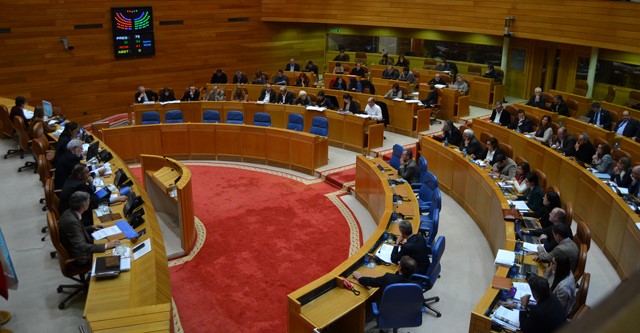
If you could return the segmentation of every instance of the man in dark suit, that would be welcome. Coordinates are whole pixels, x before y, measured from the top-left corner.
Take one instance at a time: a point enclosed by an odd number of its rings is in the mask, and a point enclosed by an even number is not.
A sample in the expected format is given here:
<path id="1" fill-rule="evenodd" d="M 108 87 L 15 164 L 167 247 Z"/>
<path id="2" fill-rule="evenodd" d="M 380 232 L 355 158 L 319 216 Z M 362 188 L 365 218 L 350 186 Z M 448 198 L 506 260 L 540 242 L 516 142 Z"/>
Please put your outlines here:
<path id="1" fill-rule="evenodd" d="M 587 133 L 583 133 L 579 135 L 576 145 L 575 143 L 575 152 L 576 150 L 575 156 L 577 160 L 589 165 L 591 163 L 594 153 L 595 155 L 596 149 L 590 141 L 590 137 Z"/>
<path id="2" fill-rule="evenodd" d="M 288 92 L 286 86 L 282 86 L 281 88 L 280 86 L 280 92 L 276 98 L 276 102 L 279 104 L 292 104 L 293 100 L 293 94 L 290 92 Z"/>
<path id="3" fill-rule="evenodd" d="M 93 253 L 99 253 L 115 247 L 117 241 L 111 241 L 105 244 L 93 244 L 93 239 L 89 233 L 97 229 L 101 229 L 103 226 L 91 226 L 85 227 L 81 221 L 81 216 L 89 209 L 90 203 L 90 196 L 85 192 L 78 191 L 72 194 L 69 201 L 69 209 L 62 213 L 59 224 L 59 235 L 61 243 L 69 253 L 71 257 L 77 259 L 78 265 L 85 265 L 91 262 Z"/>
<path id="4" fill-rule="evenodd" d="M 622 135 L 626 137 L 634 137 L 638 129 L 638 122 L 630 117 L 629 111 L 624 110 L 622 114 L 622 119 L 616 123 L 616 125 L 613 130 L 616 134 Z"/>
<path id="5" fill-rule="evenodd" d="M 215 84 L 227 84 L 228 82 L 227 76 L 220 68 L 216 70 L 216 71 L 212 76 L 210 82 L 210 83 Z"/>
<path id="6" fill-rule="evenodd" d="M 436 73 L 438 74 L 435 74 L 434 78 L 429 81 L 428 82 L 429 85 L 443 85 L 447 86 L 447 83 L 442 78 L 440 73 Z"/>
<path id="7" fill-rule="evenodd" d="M 628 187 L 628 193 L 632 195 L 638 197 L 638 193 L 640 189 L 640 166 L 636 166 L 632 168 L 631 177 L 632 181 Z"/>
<path id="8" fill-rule="evenodd" d="M 411 275 L 416 271 L 417 262 L 409 256 L 403 256 L 400 260 L 399 272 L 395 274 L 391 273 L 386 273 L 382 276 L 373 278 L 373 277 L 362 276 L 358 271 L 353 273 L 353 277 L 363 286 L 381 288 L 384 290 L 387 286 L 398 283 L 416 283 L 410 280 Z"/>
<path id="9" fill-rule="evenodd" d="M 350 57 L 347 53 L 346 55 L 344 49 L 340 49 L 339 51 L 339 55 L 335 56 L 333 60 L 333 61 L 348 62 L 350 59 Z"/>
<path id="10" fill-rule="evenodd" d="M 360 77 L 365 78 L 367 72 L 364 67 L 362 67 L 361 63 L 357 62 L 355 67 L 351 70 L 350 75 L 355 75 Z"/>
<path id="11" fill-rule="evenodd" d="M 521 304 L 522 310 L 519 314 L 520 327 L 523 333 L 527 333 L 550 332 L 554 331 L 563 325 L 566 321 L 565 310 L 560 302 L 550 290 L 549 283 L 545 278 L 538 276 L 532 276 L 526 280 L 536 301 L 536 306 L 529 306 L 529 300 L 532 295 L 526 295 L 521 298 Z"/>
<path id="12" fill-rule="evenodd" d="M 530 120 L 525 114 L 524 110 L 520 109 L 519 108 L 517 116 L 512 123 L 508 126 L 509 128 L 521 133 L 528 133 L 532 131 L 532 124 Z"/>
<path id="13" fill-rule="evenodd" d="M 12 107 L 9 114 L 9 118 L 12 123 L 15 117 L 19 117 L 22 118 L 26 129 L 29 127 L 29 121 L 26 117 L 23 109 L 26 104 L 27 104 L 25 98 L 21 96 L 17 96 L 15 99 L 15 106 Z"/>
<path id="14" fill-rule="evenodd" d="M 553 97 L 553 102 L 550 107 L 550 108 L 552 112 L 555 112 L 561 115 L 569 117 L 570 116 L 568 107 L 566 103 L 561 95 L 557 95 Z"/>
<path id="15" fill-rule="evenodd" d="M 542 109 L 546 109 L 546 101 L 544 97 L 542 95 L 542 90 L 539 86 L 534 89 L 534 94 L 529 100 L 526 104 L 527 105 L 540 108 Z"/>
<path id="16" fill-rule="evenodd" d="M 566 127 L 560 127 L 557 132 L 556 140 L 552 143 L 551 148 L 552 148 L 562 153 L 566 156 L 575 156 L 575 149 L 576 139 L 568 133 Z"/>
<path id="17" fill-rule="evenodd" d="M 607 110 L 601 108 L 601 104 L 598 102 L 592 102 L 592 108 L 586 116 L 590 118 L 589 123 L 590 123 L 607 130 L 611 130 L 612 120 L 610 114 Z"/>
<path id="18" fill-rule="evenodd" d="M 57 190 L 62 188 L 65 182 L 70 175 L 75 165 L 79 164 L 82 158 L 83 149 L 82 146 L 82 141 L 73 138 L 67 145 L 67 149 L 56 162 L 55 179 L 54 188 Z M 97 164 L 98 168 L 91 167 L 93 176 L 98 175 L 103 175 L 107 169 L 101 168 L 101 164 Z"/>
<path id="19" fill-rule="evenodd" d="M 288 76 L 284 75 L 284 71 L 281 69 L 279 69 L 277 75 L 274 77 L 273 84 L 280 85 L 289 85 L 289 80 Z"/>
<path id="20" fill-rule="evenodd" d="M 271 85 L 267 83 L 264 89 L 262 89 L 261 93 L 258 99 L 258 102 L 273 103 L 277 102 L 276 101 L 276 92 L 272 89 Z"/>
<path id="21" fill-rule="evenodd" d="M 408 256 L 414 259 L 417 264 L 416 273 L 426 275 L 430 262 L 429 255 L 431 251 L 427 246 L 425 238 L 420 234 L 413 234 L 413 229 L 411 224 L 406 221 L 401 221 L 399 224 L 399 230 L 401 234 L 396 243 L 392 251 L 391 258 L 392 262 L 397 263 L 404 256 Z"/>
<path id="22" fill-rule="evenodd" d="M 191 85 L 187 91 L 186 90 L 181 100 L 182 101 L 199 101 L 200 99 L 200 94 L 198 89 L 193 85 Z"/>
<path id="23" fill-rule="evenodd" d="M 300 70 L 300 65 L 297 63 L 296 62 L 294 58 L 291 58 L 288 64 L 285 65 L 285 70 L 288 71 L 294 72 L 299 72 Z"/>
<path id="24" fill-rule="evenodd" d="M 135 95 L 135 103 L 137 103 L 154 102 L 158 100 L 158 95 L 154 92 L 151 90 L 147 89 L 143 86 L 139 86 L 137 91 Z"/>
<path id="25" fill-rule="evenodd" d="M 406 149 L 402 154 L 400 162 L 400 166 L 398 172 L 400 176 L 410 184 L 417 183 L 419 182 L 420 174 L 416 161 L 413 158 L 413 151 L 410 149 Z"/>
<path id="26" fill-rule="evenodd" d="M 443 134 L 441 139 L 436 138 L 436 140 L 443 142 L 446 140 L 451 145 L 456 146 L 460 146 L 462 141 L 462 134 L 458 128 L 454 125 L 452 121 L 447 120 L 443 126 Z"/>
<path id="27" fill-rule="evenodd" d="M 466 149 L 467 155 L 472 156 L 479 156 L 483 153 L 483 148 L 481 144 L 478 139 L 474 135 L 473 130 L 469 129 L 465 129 L 463 133 L 463 140 L 461 144 L 460 149 L 464 151 Z"/>
<path id="28" fill-rule="evenodd" d="M 507 126 L 510 124 L 511 120 L 511 116 L 508 111 L 504 110 L 504 108 L 502 104 L 502 102 L 496 102 L 494 110 L 493 110 L 489 121 L 498 124 L 502 126 Z"/>

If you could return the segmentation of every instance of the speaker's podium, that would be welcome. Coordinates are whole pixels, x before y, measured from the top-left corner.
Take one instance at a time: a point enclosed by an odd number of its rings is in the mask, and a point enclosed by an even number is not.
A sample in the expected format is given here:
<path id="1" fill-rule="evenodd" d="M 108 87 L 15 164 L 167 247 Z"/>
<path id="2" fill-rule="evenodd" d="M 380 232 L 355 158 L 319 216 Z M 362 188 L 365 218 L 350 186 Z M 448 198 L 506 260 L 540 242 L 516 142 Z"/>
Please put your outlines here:
<path id="1" fill-rule="evenodd" d="M 195 244 L 196 238 L 196 232 L 194 220 L 191 177 L 191 171 L 181 163 L 173 159 L 160 156 L 141 154 L 141 161 L 144 186 L 153 206 L 164 237 L 165 248 L 168 260 L 189 254 Z"/>

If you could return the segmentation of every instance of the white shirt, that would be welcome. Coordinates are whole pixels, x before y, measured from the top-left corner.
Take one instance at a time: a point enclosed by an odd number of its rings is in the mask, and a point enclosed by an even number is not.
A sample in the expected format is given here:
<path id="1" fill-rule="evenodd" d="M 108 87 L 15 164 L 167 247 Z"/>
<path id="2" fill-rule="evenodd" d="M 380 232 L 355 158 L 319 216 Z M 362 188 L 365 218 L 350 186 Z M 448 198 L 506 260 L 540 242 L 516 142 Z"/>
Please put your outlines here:
<path id="1" fill-rule="evenodd" d="M 501 113 L 505 110 L 501 111 L 500 112 L 496 111 L 495 117 L 493 120 L 492 118 L 492 122 L 499 124 L 500 124 Z"/>
<path id="2" fill-rule="evenodd" d="M 381 107 L 376 104 L 375 104 L 372 106 L 370 106 L 367 102 L 367 106 L 365 108 L 365 112 L 373 119 L 380 121 L 383 119 L 382 116 Z"/>
<path id="3" fill-rule="evenodd" d="M 271 95 L 272 91 L 266 91 L 265 89 L 265 98 L 264 96 L 263 102 L 268 103 L 270 102 L 270 93 Z"/>

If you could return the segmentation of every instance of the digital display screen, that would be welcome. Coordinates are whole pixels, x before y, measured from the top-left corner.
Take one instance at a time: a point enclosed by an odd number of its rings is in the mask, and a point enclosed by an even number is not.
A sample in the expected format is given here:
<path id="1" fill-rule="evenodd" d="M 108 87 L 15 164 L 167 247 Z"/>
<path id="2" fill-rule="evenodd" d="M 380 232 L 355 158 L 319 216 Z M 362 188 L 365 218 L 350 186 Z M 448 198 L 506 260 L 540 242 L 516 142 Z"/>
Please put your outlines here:
<path id="1" fill-rule="evenodd" d="M 114 44 L 114 53 L 116 58 L 123 58 L 145 56 L 151 56 L 155 54 L 155 47 L 153 27 L 153 22 L 152 7 L 127 7 L 123 8 L 111 8 L 111 15 Z"/>

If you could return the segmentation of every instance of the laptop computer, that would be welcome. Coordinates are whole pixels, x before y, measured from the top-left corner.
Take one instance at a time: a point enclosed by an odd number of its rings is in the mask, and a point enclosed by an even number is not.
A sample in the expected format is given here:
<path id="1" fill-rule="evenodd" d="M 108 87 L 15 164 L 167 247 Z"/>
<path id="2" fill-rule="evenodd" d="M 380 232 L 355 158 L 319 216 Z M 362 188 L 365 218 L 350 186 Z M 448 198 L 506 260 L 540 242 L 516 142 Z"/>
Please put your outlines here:
<path id="1" fill-rule="evenodd" d="M 519 220 L 514 221 L 515 232 L 516 234 L 519 239 L 529 243 L 537 244 L 538 242 L 538 238 L 539 237 L 528 234 L 524 234 L 521 229 L 520 227 Z"/>
<path id="2" fill-rule="evenodd" d="M 523 221 L 526 228 L 533 229 L 539 229 L 537 221 L 534 219 L 524 218 Z"/>
<path id="3" fill-rule="evenodd" d="M 95 194 L 98 200 L 98 204 L 106 202 L 107 203 L 109 203 L 110 197 L 112 192 L 111 191 L 108 187 L 103 187 L 95 192 Z"/>
<path id="4" fill-rule="evenodd" d="M 44 110 L 45 114 L 46 117 L 49 118 L 53 117 L 53 110 L 52 103 L 49 102 L 45 100 L 42 101 L 42 106 Z"/>

